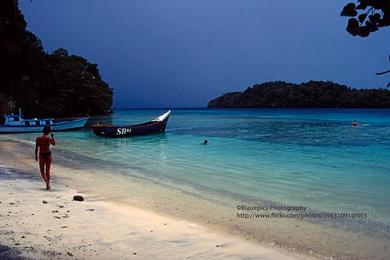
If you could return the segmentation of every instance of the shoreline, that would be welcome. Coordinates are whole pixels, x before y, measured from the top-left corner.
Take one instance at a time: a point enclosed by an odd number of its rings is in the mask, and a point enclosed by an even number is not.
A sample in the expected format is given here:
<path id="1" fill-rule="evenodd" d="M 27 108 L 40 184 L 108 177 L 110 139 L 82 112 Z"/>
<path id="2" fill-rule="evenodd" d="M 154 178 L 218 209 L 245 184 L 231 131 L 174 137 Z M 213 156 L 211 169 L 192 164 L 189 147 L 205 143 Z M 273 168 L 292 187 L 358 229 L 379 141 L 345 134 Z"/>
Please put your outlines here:
<path id="1" fill-rule="evenodd" d="M 117 259 L 133 257 L 163 259 L 203 258 L 224 259 L 228 258 L 271 259 L 310 259 L 307 257 L 292 253 L 280 248 L 266 248 L 236 236 L 218 232 L 201 225 L 112 201 L 92 193 L 83 193 L 62 183 L 60 178 L 54 176 L 53 190 L 49 192 L 43 191 L 43 183 L 36 172 L 37 168 L 33 168 L 31 172 L 20 169 L 21 165 L 13 165 L 13 162 L 1 155 L 1 171 L 0 176 L 1 212 L 6 212 L 0 215 L 0 234 L 0 245 L 6 247 L 11 256 L 19 257 L 26 259 L 48 258 L 65 259 L 75 258 L 82 259 L 111 257 Z M 85 201 L 81 202 L 72 201 L 72 197 L 77 194 L 84 195 Z M 1 150 L 4 151 L 5 142 L 2 142 Z"/>
<path id="2" fill-rule="evenodd" d="M 13 248 L 6 246 L 0 244 L 0 259 L 4 259 L 21 260 L 30 260 L 29 258 L 21 256 L 22 252 Z"/>
<path id="3" fill-rule="evenodd" d="M 127 208 L 137 208 L 164 217 L 182 222 L 193 223 L 209 231 L 234 237 L 241 241 L 253 244 L 261 248 L 265 248 L 288 254 L 297 254 L 301 257 L 311 257 L 327 259 L 386 259 L 386 255 L 389 250 L 387 245 L 388 237 L 380 232 L 370 233 L 333 225 L 326 225 L 320 221 L 313 223 L 304 221 L 275 219 L 271 220 L 249 221 L 235 217 L 236 211 L 231 205 L 221 205 L 221 201 L 215 201 L 199 197 L 194 197 L 190 190 L 184 191 L 164 183 L 154 183 L 144 175 L 130 172 L 131 177 L 125 178 L 119 173 L 111 174 L 109 170 L 111 164 L 101 165 L 101 161 L 95 159 L 87 160 L 87 156 L 56 148 L 55 155 L 53 180 L 62 185 L 67 185 L 73 189 L 86 194 L 92 194 L 101 200 Z M 30 150 L 33 144 L 28 141 L 5 140 L 1 142 L 0 151 L 10 151 L 0 156 L 0 161 L 7 161 L 12 167 L 18 167 L 20 171 L 25 172 L 40 179 L 37 165 L 31 158 Z"/>

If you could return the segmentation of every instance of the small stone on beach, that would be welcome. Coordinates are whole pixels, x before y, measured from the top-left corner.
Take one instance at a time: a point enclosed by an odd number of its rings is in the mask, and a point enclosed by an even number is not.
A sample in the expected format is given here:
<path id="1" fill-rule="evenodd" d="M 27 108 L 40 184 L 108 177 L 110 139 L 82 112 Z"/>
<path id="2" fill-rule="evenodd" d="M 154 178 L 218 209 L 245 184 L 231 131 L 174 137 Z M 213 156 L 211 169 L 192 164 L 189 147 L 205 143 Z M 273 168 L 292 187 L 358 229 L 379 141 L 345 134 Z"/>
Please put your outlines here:
<path id="1" fill-rule="evenodd" d="M 44 200 L 42 202 L 43 204 L 47 204 L 48 202 Z"/>
<path id="2" fill-rule="evenodd" d="M 73 200 L 78 201 L 84 201 L 84 200 L 83 196 L 79 195 L 75 195 L 73 198 Z"/>

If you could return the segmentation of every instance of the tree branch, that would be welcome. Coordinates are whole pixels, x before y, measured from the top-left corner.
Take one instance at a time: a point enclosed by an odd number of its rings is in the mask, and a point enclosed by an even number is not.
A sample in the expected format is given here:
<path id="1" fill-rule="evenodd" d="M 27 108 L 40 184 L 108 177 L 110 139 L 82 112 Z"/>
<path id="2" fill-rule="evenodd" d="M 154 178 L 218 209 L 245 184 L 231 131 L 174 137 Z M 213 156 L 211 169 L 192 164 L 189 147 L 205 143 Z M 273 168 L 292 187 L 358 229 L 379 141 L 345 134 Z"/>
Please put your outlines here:
<path id="1" fill-rule="evenodd" d="M 382 75 L 388 73 L 390 73 L 390 70 L 386 70 L 388 71 L 381 72 L 377 72 L 376 75 Z"/>

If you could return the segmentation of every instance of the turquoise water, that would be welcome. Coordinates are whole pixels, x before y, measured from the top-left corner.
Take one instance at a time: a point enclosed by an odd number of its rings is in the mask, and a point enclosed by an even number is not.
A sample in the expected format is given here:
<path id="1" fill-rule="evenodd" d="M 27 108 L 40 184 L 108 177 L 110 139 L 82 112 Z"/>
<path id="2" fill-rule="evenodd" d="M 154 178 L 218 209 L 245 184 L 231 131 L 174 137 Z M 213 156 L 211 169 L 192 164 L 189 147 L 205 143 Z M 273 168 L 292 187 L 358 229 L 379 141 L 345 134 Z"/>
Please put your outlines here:
<path id="1" fill-rule="evenodd" d="M 132 174 L 136 172 L 158 182 L 187 186 L 205 197 L 222 197 L 238 201 L 269 201 L 289 205 L 304 205 L 314 210 L 336 212 L 366 212 L 371 220 L 388 225 L 390 220 L 390 110 L 371 110 L 353 109 L 347 110 L 305 109 L 240 109 L 226 110 L 196 109 L 192 110 L 173 110 L 167 129 L 165 134 L 122 139 L 107 139 L 95 136 L 90 130 L 74 132 L 57 133 L 58 148 L 68 150 L 112 163 L 115 167 L 110 174 Z M 147 121 L 165 111 L 163 110 L 116 110 L 114 115 L 90 120 L 117 124 L 129 124 Z M 361 123 L 358 127 L 352 127 L 351 122 L 355 119 Z M 25 138 L 33 141 L 34 135 L 20 135 Z M 209 145 L 201 145 L 204 139 L 208 139 Z"/>

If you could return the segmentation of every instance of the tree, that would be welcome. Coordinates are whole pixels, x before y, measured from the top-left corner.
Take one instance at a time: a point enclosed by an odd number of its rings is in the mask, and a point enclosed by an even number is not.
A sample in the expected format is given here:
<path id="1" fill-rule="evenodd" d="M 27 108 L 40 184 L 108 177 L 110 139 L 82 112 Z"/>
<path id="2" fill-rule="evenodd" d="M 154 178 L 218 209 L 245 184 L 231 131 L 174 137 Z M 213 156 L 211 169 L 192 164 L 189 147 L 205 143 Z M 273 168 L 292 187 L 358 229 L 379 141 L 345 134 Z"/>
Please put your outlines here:
<path id="1" fill-rule="evenodd" d="M 351 17 L 348 21 L 347 27 L 346 28 L 347 32 L 354 36 L 367 37 L 372 33 L 379 30 L 379 29 L 390 25 L 390 0 L 357 0 L 357 3 L 349 3 L 345 5 L 340 15 L 343 16 Z M 382 75 L 390 72 L 390 69 L 385 71 L 376 73 L 376 75 Z M 390 87 L 390 81 L 387 85 L 387 87 Z M 390 55 L 389 57 L 389 64 L 390 62 Z"/>
<path id="2" fill-rule="evenodd" d="M 354 108 L 358 107 L 365 108 L 390 108 L 390 90 L 384 89 L 354 89 L 346 86 L 331 82 L 315 81 L 311 81 L 299 84 L 294 84 L 281 81 L 259 83 L 249 88 L 242 92 L 234 92 L 225 94 L 212 100 L 208 103 L 208 107 L 251 107 L 274 108 Z"/>
<path id="3" fill-rule="evenodd" d="M 371 33 L 376 31 L 382 27 L 389 26 L 390 24 L 390 0 L 357 0 L 357 3 L 348 3 L 343 9 L 340 16 L 352 17 L 348 20 L 348 24 L 346 29 L 350 34 L 354 36 L 367 37 Z"/>
<path id="4" fill-rule="evenodd" d="M 12 108 L 7 104 L 12 101 L 16 110 L 19 106 L 27 116 L 58 116 L 62 117 L 88 114 L 106 114 L 111 110 L 113 90 L 101 78 L 97 65 L 89 63 L 86 59 L 75 55 L 69 55 L 66 49 L 59 49 L 50 54 L 45 53 L 41 42 L 37 36 L 26 30 L 26 23 L 22 14 L 19 9 L 17 0 L 0 0 L 0 107 L 0 111 L 10 112 Z"/>
<path id="5" fill-rule="evenodd" d="M 377 72 L 376 75 L 382 75 L 388 73 L 390 73 L 390 70 L 388 70 L 381 72 Z M 390 87 L 390 81 L 387 85 L 387 87 Z M 389 64 L 390 62 L 390 54 L 389 56 Z"/>

